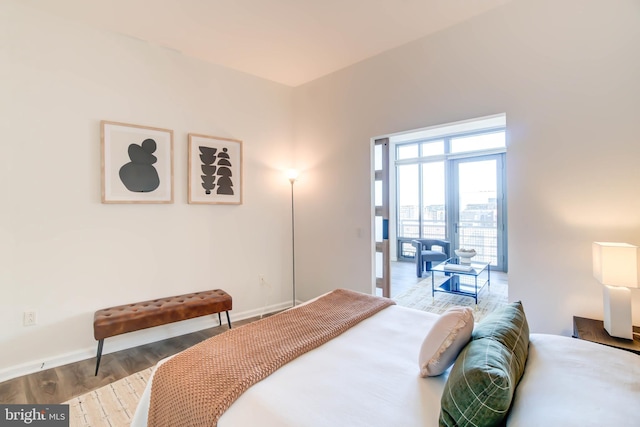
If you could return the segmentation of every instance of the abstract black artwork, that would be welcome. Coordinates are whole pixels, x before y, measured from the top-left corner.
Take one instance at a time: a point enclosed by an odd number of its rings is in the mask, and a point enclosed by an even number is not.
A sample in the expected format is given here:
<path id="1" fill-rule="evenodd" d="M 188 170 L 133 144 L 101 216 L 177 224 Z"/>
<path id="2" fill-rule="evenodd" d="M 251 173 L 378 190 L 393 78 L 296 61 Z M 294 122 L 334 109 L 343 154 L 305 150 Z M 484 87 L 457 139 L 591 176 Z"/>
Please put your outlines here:
<path id="1" fill-rule="evenodd" d="M 153 164 L 157 162 L 157 158 L 152 153 L 156 151 L 157 144 L 153 139 L 147 138 L 139 145 L 134 143 L 129 145 L 128 150 L 128 154 L 131 161 L 120 168 L 119 174 L 120 178 L 127 189 L 133 192 L 149 192 L 158 188 L 160 181 L 158 174 Z"/>
<path id="2" fill-rule="evenodd" d="M 238 140 L 193 134 L 189 134 L 189 203 L 214 204 L 242 204 L 241 190 L 242 172 L 242 142 Z"/>
<path id="3" fill-rule="evenodd" d="M 169 130 L 121 123 L 101 121 L 102 163 L 102 203 L 173 203 L 173 131 Z"/>
<path id="4" fill-rule="evenodd" d="M 221 152 L 216 156 L 217 148 L 203 146 L 199 146 L 202 175 L 201 174 L 202 186 L 207 196 L 215 192 L 215 194 L 234 195 L 233 188 L 232 172 L 230 158 L 227 147 L 223 147 Z"/>

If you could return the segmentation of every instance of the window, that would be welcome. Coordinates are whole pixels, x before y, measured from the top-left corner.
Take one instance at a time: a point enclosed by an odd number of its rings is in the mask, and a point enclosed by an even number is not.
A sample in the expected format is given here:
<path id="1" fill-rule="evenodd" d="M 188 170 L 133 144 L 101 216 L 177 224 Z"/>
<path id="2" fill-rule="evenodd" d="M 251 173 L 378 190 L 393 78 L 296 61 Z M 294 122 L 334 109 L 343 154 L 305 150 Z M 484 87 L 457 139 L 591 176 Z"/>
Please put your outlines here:
<path id="1" fill-rule="evenodd" d="M 391 139 L 395 144 L 396 189 L 395 194 L 397 259 L 411 260 L 415 255 L 415 249 L 411 243 L 412 238 L 439 238 L 451 241 L 453 249 L 464 247 L 474 248 L 479 253 L 474 260 L 490 262 L 493 268 L 506 269 L 506 238 L 504 230 L 506 211 L 504 201 L 504 154 L 506 150 L 506 119 L 502 116 L 466 122 L 403 135 Z"/>
<path id="2" fill-rule="evenodd" d="M 458 137 L 451 138 L 451 152 L 455 153 L 479 151 L 495 148 L 505 148 L 505 134 L 504 130 L 498 130 L 500 131 L 478 134 L 474 134 Z"/>

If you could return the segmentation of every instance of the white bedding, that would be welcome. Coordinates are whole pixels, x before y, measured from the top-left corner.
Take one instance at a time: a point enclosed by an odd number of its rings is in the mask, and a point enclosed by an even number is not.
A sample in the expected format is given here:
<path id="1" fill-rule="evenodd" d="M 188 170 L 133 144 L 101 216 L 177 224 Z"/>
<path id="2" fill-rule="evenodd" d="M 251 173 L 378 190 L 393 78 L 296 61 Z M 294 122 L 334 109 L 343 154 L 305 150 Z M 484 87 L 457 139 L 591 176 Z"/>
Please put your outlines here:
<path id="1" fill-rule="evenodd" d="M 218 427 L 260 426 L 265 427 L 339 427 L 438 426 L 441 394 L 449 371 L 439 377 L 423 378 L 419 376 L 418 355 L 421 344 L 427 332 L 437 319 L 437 315 L 392 305 L 357 325 L 338 337 L 292 361 L 245 392 L 220 418 Z M 509 426 L 605 426 L 632 425 L 637 419 L 637 407 L 640 403 L 640 356 L 573 338 L 548 335 L 532 334 L 525 373 L 516 391 L 513 406 L 507 421 Z M 135 413 L 132 426 L 146 426 L 151 380 Z"/>
<path id="2" fill-rule="evenodd" d="M 532 334 L 530 338 L 529 353 L 524 374 L 517 388 L 506 425 L 515 427 L 554 426 L 599 427 L 612 426 L 640 426 L 638 415 L 638 407 L 640 403 L 640 356 L 629 352 L 577 339 L 552 335 Z"/>
<path id="3" fill-rule="evenodd" d="M 420 346 L 427 332 L 437 319 L 437 315 L 396 306 L 391 306 L 365 320 L 329 342 L 297 358 L 248 390 L 222 415 L 218 427 L 239 427 L 248 426 L 277 427 L 346 426 L 355 427 L 423 426 L 438 426 L 440 400 L 446 376 L 427 379 L 419 377 L 418 356 Z M 146 426 L 146 420 L 150 390 L 149 383 L 136 412 L 132 426 Z"/>

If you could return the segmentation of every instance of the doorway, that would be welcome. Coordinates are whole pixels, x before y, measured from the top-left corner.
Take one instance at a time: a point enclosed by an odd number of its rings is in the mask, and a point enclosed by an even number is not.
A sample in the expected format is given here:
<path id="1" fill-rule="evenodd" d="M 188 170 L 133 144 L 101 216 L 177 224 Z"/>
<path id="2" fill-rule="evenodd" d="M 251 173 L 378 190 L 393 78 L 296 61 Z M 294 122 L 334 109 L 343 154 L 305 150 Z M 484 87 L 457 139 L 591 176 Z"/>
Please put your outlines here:
<path id="1" fill-rule="evenodd" d="M 378 248 L 386 248 L 377 254 L 375 261 L 377 284 L 385 283 L 386 292 L 394 286 L 390 269 L 402 262 L 415 263 L 415 249 L 412 240 L 422 238 L 444 239 L 451 242 L 451 252 L 457 248 L 476 249 L 476 260 L 490 263 L 492 271 L 508 271 L 507 253 L 505 179 L 506 149 L 506 115 L 488 117 L 374 139 L 377 149 L 374 153 L 376 213 L 374 228 Z M 380 146 L 384 140 L 387 159 L 382 160 Z M 381 209 L 383 198 L 388 202 L 388 209 Z M 381 212 L 386 212 L 388 216 L 383 219 Z"/>

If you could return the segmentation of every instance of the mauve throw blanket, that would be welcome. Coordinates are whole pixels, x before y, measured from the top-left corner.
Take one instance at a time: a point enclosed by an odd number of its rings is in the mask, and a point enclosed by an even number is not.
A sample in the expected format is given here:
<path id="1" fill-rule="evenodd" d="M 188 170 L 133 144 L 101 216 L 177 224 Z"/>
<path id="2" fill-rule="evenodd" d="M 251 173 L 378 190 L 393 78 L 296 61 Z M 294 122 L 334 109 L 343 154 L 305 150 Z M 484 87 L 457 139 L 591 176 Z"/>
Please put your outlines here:
<path id="1" fill-rule="evenodd" d="M 392 300 L 342 289 L 338 289 L 312 302 L 258 321 L 233 329 L 204 341 L 178 354 L 157 368 L 152 384 L 148 423 L 151 427 L 215 426 L 222 415 L 244 391 L 295 358 L 323 344 L 386 307 L 395 304 Z"/>

